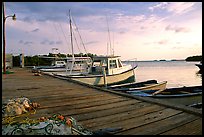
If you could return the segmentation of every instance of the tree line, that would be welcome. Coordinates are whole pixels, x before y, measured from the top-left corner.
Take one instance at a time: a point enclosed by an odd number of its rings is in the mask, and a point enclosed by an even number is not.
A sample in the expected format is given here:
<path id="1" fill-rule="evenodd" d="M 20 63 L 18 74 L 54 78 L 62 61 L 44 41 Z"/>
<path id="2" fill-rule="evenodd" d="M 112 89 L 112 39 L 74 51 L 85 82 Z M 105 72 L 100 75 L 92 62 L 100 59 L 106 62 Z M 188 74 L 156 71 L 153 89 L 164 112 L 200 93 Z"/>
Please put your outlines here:
<path id="1" fill-rule="evenodd" d="M 186 58 L 185 61 L 202 61 L 202 55 L 199 55 L 195 56 L 191 56 Z"/>
<path id="2" fill-rule="evenodd" d="M 51 58 L 45 58 L 48 57 L 52 57 L 65 58 L 66 56 L 68 57 L 72 57 L 72 54 L 60 54 L 62 53 L 54 54 L 50 53 L 47 55 L 43 55 L 38 56 L 40 55 L 28 56 L 24 56 L 24 66 L 48 66 L 52 64 L 53 59 Z M 13 66 L 16 67 L 20 66 L 20 55 L 16 55 L 18 56 L 13 56 Z M 93 57 L 98 55 L 89 53 L 86 54 L 80 53 L 78 54 L 74 54 L 75 57 L 88 57 L 86 56 L 93 58 Z M 44 57 L 42 58 L 41 56 L 42 56 Z"/>

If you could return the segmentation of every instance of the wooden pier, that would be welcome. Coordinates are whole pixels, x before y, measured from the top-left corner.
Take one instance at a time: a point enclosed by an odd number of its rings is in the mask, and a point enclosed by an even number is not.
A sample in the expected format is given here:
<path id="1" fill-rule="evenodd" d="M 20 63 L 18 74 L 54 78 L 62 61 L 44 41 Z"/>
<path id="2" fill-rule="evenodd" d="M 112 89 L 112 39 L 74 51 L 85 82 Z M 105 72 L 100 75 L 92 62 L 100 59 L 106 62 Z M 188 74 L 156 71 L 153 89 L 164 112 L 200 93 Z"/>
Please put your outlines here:
<path id="1" fill-rule="evenodd" d="M 14 74 L 4 74 L 2 77 L 2 101 L 9 99 L 23 96 L 27 97 L 32 101 L 39 103 L 41 106 L 37 110 L 36 114 L 30 116 L 33 118 L 38 118 L 42 116 L 50 116 L 59 113 L 65 116 L 71 116 L 76 119 L 79 124 L 92 131 L 108 128 L 120 129 L 112 133 L 115 135 L 202 135 L 202 111 L 195 108 L 186 107 L 181 105 L 170 104 L 166 102 L 150 98 L 140 97 L 135 97 L 121 93 L 116 92 L 76 83 L 71 81 L 63 80 L 46 75 L 38 76 L 34 76 L 30 69 L 22 68 L 13 68 Z"/>

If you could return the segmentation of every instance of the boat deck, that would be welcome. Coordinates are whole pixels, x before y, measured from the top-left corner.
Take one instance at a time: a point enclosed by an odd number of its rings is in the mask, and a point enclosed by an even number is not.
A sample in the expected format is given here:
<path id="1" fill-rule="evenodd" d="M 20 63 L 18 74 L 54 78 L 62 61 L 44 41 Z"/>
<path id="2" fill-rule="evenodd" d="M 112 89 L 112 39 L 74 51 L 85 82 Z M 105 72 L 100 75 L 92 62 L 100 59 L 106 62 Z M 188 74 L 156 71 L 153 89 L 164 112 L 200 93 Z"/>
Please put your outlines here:
<path id="1" fill-rule="evenodd" d="M 112 133 L 115 135 L 129 135 L 127 134 L 136 135 L 202 135 L 202 111 L 194 108 L 171 104 L 150 98 L 138 97 L 134 97 L 129 95 L 117 94 L 116 92 L 90 86 L 87 86 L 70 81 L 58 79 L 47 75 L 38 76 L 34 76 L 30 69 L 22 68 L 13 68 L 14 74 L 7 74 L 2 76 L 2 101 L 13 98 L 23 96 L 28 97 L 31 101 L 39 103 L 41 105 L 37 110 L 36 114 L 30 116 L 33 118 L 38 118 L 42 116 L 50 116 L 59 113 L 65 116 L 71 116 L 76 119 L 79 124 L 92 131 L 96 131 L 100 129 L 110 128 L 120 129 Z"/>

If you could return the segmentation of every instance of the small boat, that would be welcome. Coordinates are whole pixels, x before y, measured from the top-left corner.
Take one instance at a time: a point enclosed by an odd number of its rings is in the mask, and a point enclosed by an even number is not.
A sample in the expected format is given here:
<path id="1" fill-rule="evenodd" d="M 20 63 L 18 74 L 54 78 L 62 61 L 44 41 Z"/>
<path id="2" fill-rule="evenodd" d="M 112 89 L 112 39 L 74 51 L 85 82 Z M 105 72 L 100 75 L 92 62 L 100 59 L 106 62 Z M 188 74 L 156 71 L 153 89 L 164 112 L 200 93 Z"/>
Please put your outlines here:
<path id="1" fill-rule="evenodd" d="M 93 59 L 92 66 L 91 64 L 90 71 L 87 73 L 82 73 L 78 75 L 74 74 L 70 74 L 69 72 L 65 73 L 52 73 L 53 76 L 66 79 L 69 79 L 92 85 L 100 86 L 109 85 L 120 84 L 124 83 L 135 82 L 135 74 L 134 72 L 137 66 L 132 67 L 131 65 L 123 64 L 122 63 L 119 57 L 120 56 L 94 56 Z"/>
<path id="2" fill-rule="evenodd" d="M 142 90 L 136 91 L 134 90 L 130 91 L 126 91 L 129 93 L 133 95 L 142 96 L 150 97 L 163 98 L 181 97 L 186 97 L 191 96 L 202 95 L 202 86 L 193 86 L 191 87 L 186 87 L 172 88 L 168 88 L 156 94 L 155 95 L 155 91 L 151 90 Z"/>
<path id="3" fill-rule="evenodd" d="M 140 82 L 128 83 L 117 85 L 110 86 L 107 88 L 117 91 L 133 92 L 134 92 L 142 90 L 143 91 L 145 90 L 158 91 L 156 92 L 161 91 L 166 89 L 166 87 L 167 81 L 164 81 L 159 83 L 155 80 L 146 80 L 148 81 Z"/>
<path id="4" fill-rule="evenodd" d="M 92 57 L 74 57 L 74 63 L 72 58 L 64 58 L 68 61 L 55 61 L 55 64 L 53 66 L 41 68 L 37 68 L 41 71 L 46 72 L 64 72 L 71 70 L 71 67 L 73 72 L 74 71 L 82 72 L 86 72 L 90 71 L 88 70 L 90 66 L 92 61 L 91 58 Z M 72 67 L 72 62 L 73 62 L 73 66 Z"/>
<path id="5" fill-rule="evenodd" d="M 32 68 L 32 72 L 34 73 L 42 71 L 58 70 L 65 69 L 66 63 L 66 62 L 62 60 L 58 61 L 60 60 L 56 60 L 52 62 L 51 66 L 35 66 Z M 46 58 L 48 58 L 47 56 Z"/>
<path id="6" fill-rule="evenodd" d="M 184 87 L 172 88 L 168 88 L 164 90 L 159 92 L 156 94 L 157 90 L 156 92 L 152 90 L 148 90 L 132 91 L 127 91 L 127 93 L 128 93 L 135 96 L 147 97 L 151 97 L 157 99 L 167 101 L 165 102 L 180 104 L 187 106 L 193 107 L 197 107 L 199 103 L 199 107 L 202 106 L 202 86 L 190 86 L 188 87 Z"/>

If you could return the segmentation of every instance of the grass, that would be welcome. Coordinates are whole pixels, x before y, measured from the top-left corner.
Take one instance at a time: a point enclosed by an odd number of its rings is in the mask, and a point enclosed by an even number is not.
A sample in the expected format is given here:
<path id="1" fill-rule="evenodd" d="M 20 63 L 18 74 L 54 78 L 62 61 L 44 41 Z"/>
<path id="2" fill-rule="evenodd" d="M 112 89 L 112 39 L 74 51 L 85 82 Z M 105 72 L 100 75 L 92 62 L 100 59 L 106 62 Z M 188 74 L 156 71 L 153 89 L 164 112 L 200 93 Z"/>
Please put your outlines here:
<path id="1" fill-rule="evenodd" d="M 9 71 L 7 70 L 6 72 L 2 72 L 2 74 L 13 74 L 15 72 Z"/>

